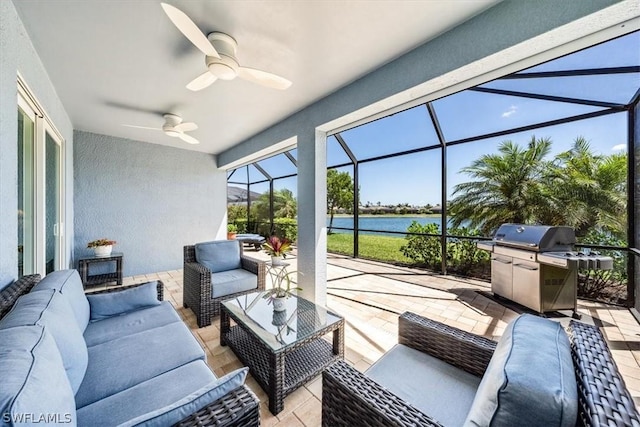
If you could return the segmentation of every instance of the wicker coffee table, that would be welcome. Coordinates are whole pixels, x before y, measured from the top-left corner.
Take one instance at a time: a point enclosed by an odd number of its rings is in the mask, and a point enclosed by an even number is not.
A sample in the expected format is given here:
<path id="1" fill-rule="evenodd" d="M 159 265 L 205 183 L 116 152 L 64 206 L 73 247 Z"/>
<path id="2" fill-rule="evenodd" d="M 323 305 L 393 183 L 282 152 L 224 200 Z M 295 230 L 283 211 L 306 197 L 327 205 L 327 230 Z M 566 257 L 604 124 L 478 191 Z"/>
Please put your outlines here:
<path id="1" fill-rule="evenodd" d="M 243 363 L 250 368 L 250 372 L 269 397 L 269 409 L 274 415 L 282 411 L 285 397 L 316 376 L 335 361 L 344 357 L 344 319 L 339 316 L 300 297 L 292 297 L 286 300 L 286 311 L 274 312 L 267 299 L 263 298 L 265 292 L 256 292 L 222 302 L 220 319 L 221 325 L 220 344 L 229 346 Z M 333 331 L 332 343 L 322 337 Z M 231 327 L 231 318 L 236 323 Z"/>

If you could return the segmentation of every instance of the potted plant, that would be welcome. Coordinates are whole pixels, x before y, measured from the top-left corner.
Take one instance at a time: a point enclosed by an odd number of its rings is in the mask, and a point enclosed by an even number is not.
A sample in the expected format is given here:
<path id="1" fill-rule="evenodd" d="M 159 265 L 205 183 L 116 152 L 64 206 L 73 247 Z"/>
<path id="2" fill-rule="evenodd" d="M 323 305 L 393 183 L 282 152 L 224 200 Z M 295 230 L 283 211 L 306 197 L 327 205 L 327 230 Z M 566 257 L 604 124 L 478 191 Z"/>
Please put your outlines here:
<path id="1" fill-rule="evenodd" d="M 301 288 L 296 286 L 292 286 L 292 283 L 290 275 L 295 272 L 289 272 L 283 275 L 279 276 L 273 284 L 273 288 L 266 291 L 263 298 L 268 299 L 268 303 L 273 305 L 273 311 L 282 311 L 286 310 L 285 300 L 293 295 L 293 291 L 301 290 Z"/>
<path id="2" fill-rule="evenodd" d="M 236 236 L 238 231 L 238 227 L 234 224 L 228 224 L 227 227 L 227 238 L 228 240 L 232 240 L 236 239 Z"/>
<path id="3" fill-rule="evenodd" d="M 103 238 L 92 241 L 88 243 L 87 248 L 93 248 L 94 250 L 95 256 L 109 256 L 112 251 L 112 246 L 116 244 L 117 242 L 113 240 Z"/>
<path id="4" fill-rule="evenodd" d="M 279 237 L 275 236 L 270 236 L 267 240 L 262 247 L 267 254 L 271 256 L 272 260 L 272 265 L 278 265 L 282 263 L 282 259 L 286 258 L 287 253 L 292 250 L 291 242 L 285 238 L 280 239 Z"/>

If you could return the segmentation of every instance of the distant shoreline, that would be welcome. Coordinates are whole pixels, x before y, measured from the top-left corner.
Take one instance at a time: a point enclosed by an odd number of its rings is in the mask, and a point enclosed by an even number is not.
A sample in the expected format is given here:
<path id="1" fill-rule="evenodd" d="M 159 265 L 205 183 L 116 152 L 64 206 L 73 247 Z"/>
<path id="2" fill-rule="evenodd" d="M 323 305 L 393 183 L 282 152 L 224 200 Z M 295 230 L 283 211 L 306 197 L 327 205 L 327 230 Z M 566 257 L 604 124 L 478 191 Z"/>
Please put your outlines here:
<path id="1" fill-rule="evenodd" d="M 440 218 L 442 214 L 359 214 L 359 218 L 368 217 L 410 217 L 431 218 Z M 353 214 L 335 214 L 333 218 L 348 218 L 353 217 Z M 327 214 L 327 218 L 331 217 Z"/>

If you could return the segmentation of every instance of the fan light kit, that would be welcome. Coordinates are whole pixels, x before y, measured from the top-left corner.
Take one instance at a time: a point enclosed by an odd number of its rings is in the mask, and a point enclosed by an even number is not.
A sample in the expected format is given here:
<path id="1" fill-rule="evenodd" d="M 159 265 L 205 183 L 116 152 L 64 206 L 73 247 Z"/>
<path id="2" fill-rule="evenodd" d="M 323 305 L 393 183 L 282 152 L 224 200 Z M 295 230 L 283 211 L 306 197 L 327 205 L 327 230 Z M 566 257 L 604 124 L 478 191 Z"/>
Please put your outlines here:
<path id="1" fill-rule="evenodd" d="M 173 23 L 199 50 L 205 54 L 205 63 L 208 70 L 194 79 L 186 86 L 188 90 L 196 91 L 201 90 L 209 86 L 218 79 L 225 80 L 232 80 L 238 77 L 272 88 L 282 90 L 287 89 L 292 83 L 283 77 L 261 70 L 241 66 L 236 57 L 238 44 L 235 39 L 226 34 L 218 32 L 209 33 L 208 38 L 185 13 L 175 7 L 165 3 L 161 3 L 162 8 Z"/>

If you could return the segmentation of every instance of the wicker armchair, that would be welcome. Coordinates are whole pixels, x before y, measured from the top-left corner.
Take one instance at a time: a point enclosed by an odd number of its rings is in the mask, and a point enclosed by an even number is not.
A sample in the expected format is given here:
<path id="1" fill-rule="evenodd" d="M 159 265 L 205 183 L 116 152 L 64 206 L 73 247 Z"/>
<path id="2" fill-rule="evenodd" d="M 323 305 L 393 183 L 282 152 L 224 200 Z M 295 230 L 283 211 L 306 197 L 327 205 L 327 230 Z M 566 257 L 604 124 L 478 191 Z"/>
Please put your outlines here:
<path id="1" fill-rule="evenodd" d="M 213 298 L 212 295 L 212 286 L 215 286 L 211 279 L 211 271 L 197 262 L 195 254 L 195 245 L 184 246 L 183 294 L 183 306 L 192 310 L 196 316 L 198 327 L 204 327 L 210 325 L 213 317 L 219 315 L 220 311 L 220 304 L 223 300 L 258 291 L 265 290 L 266 267 L 265 263 L 241 255 L 241 268 L 257 275 L 257 288 Z"/>
<path id="2" fill-rule="evenodd" d="M 568 333 L 571 344 L 573 361 L 578 387 L 579 408 L 577 426 L 640 426 L 640 416 L 630 394 L 626 388 L 604 339 L 598 328 L 571 320 Z M 438 421 L 417 409 L 351 366 L 339 360 L 323 372 L 322 425 L 327 427 L 360 425 L 375 426 L 442 426 Z M 399 343 L 429 354 L 476 376 L 483 376 L 496 345 L 492 340 L 407 312 L 399 317 Z"/>

